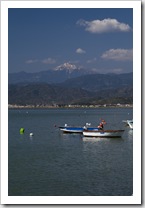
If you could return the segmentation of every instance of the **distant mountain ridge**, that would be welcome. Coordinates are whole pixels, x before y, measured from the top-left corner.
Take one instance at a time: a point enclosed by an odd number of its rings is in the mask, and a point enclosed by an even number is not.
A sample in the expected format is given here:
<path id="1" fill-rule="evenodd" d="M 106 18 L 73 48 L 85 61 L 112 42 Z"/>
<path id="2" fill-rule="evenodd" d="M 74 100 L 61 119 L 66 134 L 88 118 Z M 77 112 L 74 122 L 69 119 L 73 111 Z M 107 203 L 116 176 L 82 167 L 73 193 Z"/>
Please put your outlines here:
<path id="1" fill-rule="evenodd" d="M 112 89 L 129 87 L 133 86 L 133 73 L 128 73 L 124 74 L 96 74 L 86 75 L 75 78 L 69 79 L 60 84 L 60 86 L 67 87 L 67 88 L 74 87 L 81 88 L 85 90 L 92 91 L 96 91 Z"/>
<path id="2" fill-rule="evenodd" d="M 132 73 L 121 74 L 106 74 L 96 73 L 95 71 L 91 70 L 78 68 L 74 65 L 67 63 L 64 64 L 59 66 L 52 70 L 52 69 L 46 71 L 42 71 L 33 73 L 24 72 L 24 71 L 16 73 L 9 73 L 8 76 L 8 82 L 9 84 L 24 83 L 48 83 L 50 84 L 61 83 L 68 80 L 69 79 L 85 76 L 91 75 L 93 76 L 97 76 L 101 83 L 101 79 L 103 79 L 103 77 L 106 77 L 106 81 L 107 79 L 106 75 L 111 76 L 117 76 L 117 75 L 121 77 L 122 75 L 124 78 L 130 74 L 132 77 Z M 85 77 L 84 78 L 85 80 Z M 78 80 L 79 82 L 79 79 Z"/>
<path id="3" fill-rule="evenodd" d="M 99 77 L 90 75 L 86 76 L 78 77 L 79 78 L 70 79 L 60 84 L 36 83 L 29 83 L 9 84 L 9 104 L 28 105 L 49 105 L 80 104 L 102 104 L 107 103 L 111 104 L 118 103 L 131 103 L 132 105 L 133 99 L 133 83 L 131 74 L 128 74 L 128 76 L 120 75 L 122 76 L 110 76 L 106 75 L 102 78 L 101 74 Z"/>
<path id="4" fill-rule="evenodd" d="M 43 82 L 52 84 L 53 83 L 60 83 L 67 80 L 67 79 L 74 78 L 84 75 L 89 74 L 91 74 L 95 72 L 83 69 L 78 68 L 74 65 L 71 65 L 67 63 L 64 66 L 64 64 L 59 66 L 54 69 L 46 70 L 48 71 L 43 71 L 32 73 L 24 72 L 24 71 L 16 73 L 9 73 L 8 76 L 8 80 L 9 84 L 14 84 L 23 82 L 32 83 L 41 83 Z"/>
<path id="5" fill-rule="evenodd" d="M 73 70 L 64 69 L 60 69 L 48 71 L 40 72 L 32 74 L 24 72 L 13 74 L 9 74 L 9 95 L 8 93 L 9 100 L 9 104 L 30 105 L 50 105 L 79 104 L 92 104 L 115 103 L 133 103 L 133 73 L 119 74 L 84 74 L 88 72 L 84 70 L 82 75 L 82 70 L 75 69 L 73 66 Z"/>

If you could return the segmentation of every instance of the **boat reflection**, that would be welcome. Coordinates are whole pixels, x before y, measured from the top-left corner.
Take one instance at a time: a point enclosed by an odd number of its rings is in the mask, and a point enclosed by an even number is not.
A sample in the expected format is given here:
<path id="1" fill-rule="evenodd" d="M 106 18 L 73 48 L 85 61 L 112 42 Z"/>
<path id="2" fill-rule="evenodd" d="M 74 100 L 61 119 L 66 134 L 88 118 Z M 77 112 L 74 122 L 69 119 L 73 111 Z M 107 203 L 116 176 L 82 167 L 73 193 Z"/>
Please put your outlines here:
<path id="1" fill-rule="evenodd" d="M 98 142 L 102 141 L 105 142 L 103 141 L 117 140 L 123 140 L 123 138 L 121 137 L 117 138 L 119 137 L 111 137 L 113 138 L 109 137 L 110 138 L 106 137 L 86 137 L 86 136 L 81 139 L 84 141 Z"/>
<path id="2" fill-rule="evenodd" d="M 81 139 L 84 141 L 92 141 L 90 142 L 94 141 L 92 142 L 98 142 L 104 140 L 109 140 L 107 138 L 95 137 L 86 137 L 86 136 Z"/>

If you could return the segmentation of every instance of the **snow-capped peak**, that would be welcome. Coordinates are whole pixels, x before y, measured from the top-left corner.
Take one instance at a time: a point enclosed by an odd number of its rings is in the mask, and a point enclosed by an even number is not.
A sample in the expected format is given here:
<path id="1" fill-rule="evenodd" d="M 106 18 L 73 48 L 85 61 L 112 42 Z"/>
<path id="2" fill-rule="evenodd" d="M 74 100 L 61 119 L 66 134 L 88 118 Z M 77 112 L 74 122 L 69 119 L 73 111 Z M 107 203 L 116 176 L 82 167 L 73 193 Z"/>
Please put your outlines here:
<path id="1" fill-rule="evenodd" d="M 68 63 L 63 63 L 65 64 L 60 65 L 55 68 L 56 72 L 58 70 L 63 70 L 68 69 L 66 70 L 72 71 L 76 69 L 77 69 L 76 65 Z"/>

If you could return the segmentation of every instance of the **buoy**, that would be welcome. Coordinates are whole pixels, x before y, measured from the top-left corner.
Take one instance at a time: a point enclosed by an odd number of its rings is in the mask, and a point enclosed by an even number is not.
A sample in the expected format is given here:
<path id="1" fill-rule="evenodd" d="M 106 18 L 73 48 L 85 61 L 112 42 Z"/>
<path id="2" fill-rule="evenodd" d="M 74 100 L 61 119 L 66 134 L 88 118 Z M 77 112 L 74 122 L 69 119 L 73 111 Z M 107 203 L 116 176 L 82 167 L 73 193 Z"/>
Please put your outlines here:
<path id="1" fill-rule="evenodd" d="M 20 134 L 24 134 L 25 129 L 24 128 L 20 128 Z"/>
<path id="2" fill-rule="evenodd" d="M 30 136 L 33 136 L 35 134 L 31 133 L 30 132 Z"/>

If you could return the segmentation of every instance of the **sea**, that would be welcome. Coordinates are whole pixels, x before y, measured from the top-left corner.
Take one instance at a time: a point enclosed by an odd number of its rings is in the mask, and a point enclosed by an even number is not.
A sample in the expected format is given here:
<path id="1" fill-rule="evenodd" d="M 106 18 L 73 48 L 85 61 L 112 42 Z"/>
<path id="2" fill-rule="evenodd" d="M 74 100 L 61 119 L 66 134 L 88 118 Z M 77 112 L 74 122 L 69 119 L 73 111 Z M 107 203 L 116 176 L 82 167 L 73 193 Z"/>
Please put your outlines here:
<path id="1" fill-rule="evenodd" d="M 105 108 L 77 108 L 72 109 L 68 108 L 40 109 L 9 109 L 8 112 L 8 195 L 11 196 L 131 196 L 133 193 L 133 132 L 122 120 L 133 119 L 133 108 Z M 91 123 L 92 126 L 97 127 L 102 118 L 106 121 L 105 129 L 124 129 L 124 135 L 120 138 L 90 138 L 85 137 L 81 134 L 65 134 L 60 131 L 59 127 L 64 125 L 83 126 L 87 123 Z M 20 127 L 25 129 L 24 134 L 20 134 Z M 33 136 L 29 135 L 33 132 Z"/>

